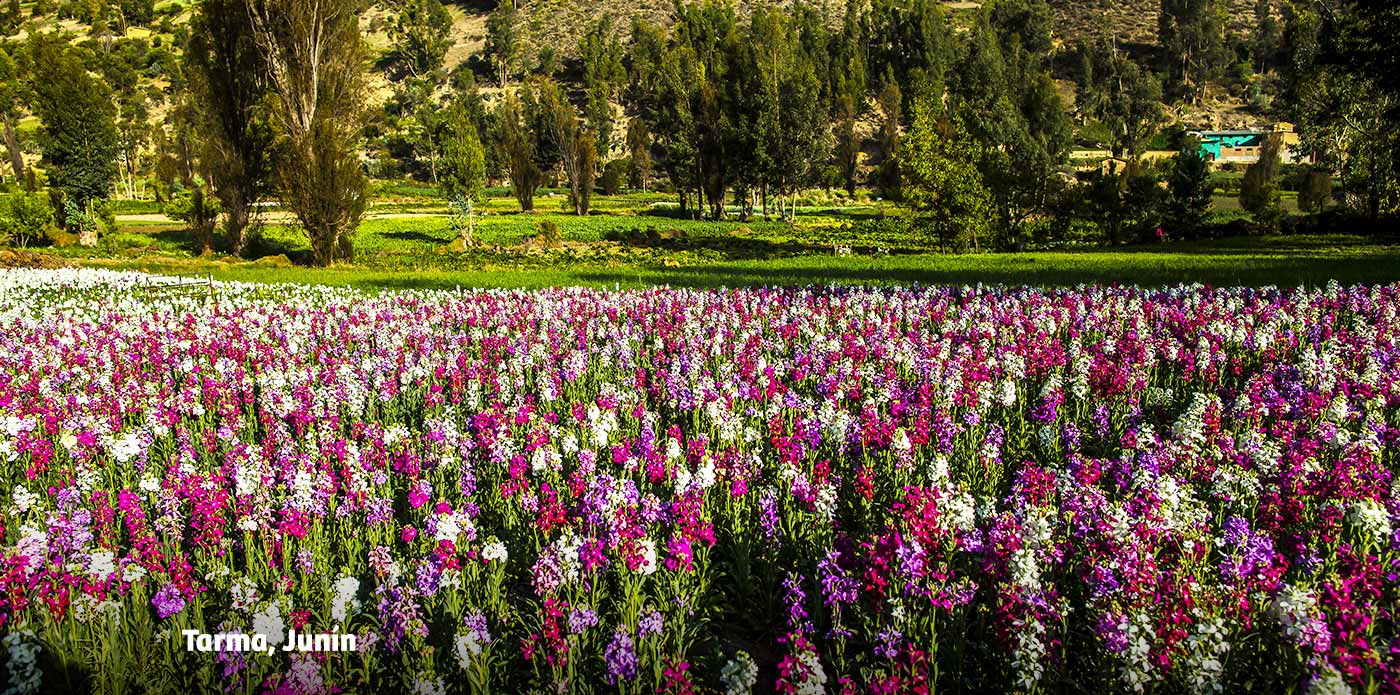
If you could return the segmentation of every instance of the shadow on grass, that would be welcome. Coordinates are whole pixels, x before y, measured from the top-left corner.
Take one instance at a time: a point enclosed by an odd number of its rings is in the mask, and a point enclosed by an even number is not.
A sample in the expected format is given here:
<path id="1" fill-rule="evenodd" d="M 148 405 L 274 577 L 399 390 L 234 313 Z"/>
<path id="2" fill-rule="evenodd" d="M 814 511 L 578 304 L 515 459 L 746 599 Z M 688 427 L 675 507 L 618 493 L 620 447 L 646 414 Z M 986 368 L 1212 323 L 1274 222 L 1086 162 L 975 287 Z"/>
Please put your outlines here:
<path id="1" fill-rule="evenodd" d="M 377 235 L 382 238 L 408 242 L 430 244 L 435 246 L 450 243 L 453 237 L 449 233 L 446 237 L 441 237 L 419 231 L 393 231 L 391 232 L 382 232 Z"/>
<path id="2" fill-rule="evenodd" d="M 262 257 L 284 255 L 294 264 L 301 266 L 311 265 L 313 259 L 310 249 L 304 246 L 295 245 L 285 240 L 269 237 L 264 234 L 256 234 L 249 240 L 245 257 L 257 259 Z"/>
<path id="3" fill-rule="evenodd" d="M 728 259 L 761 259 L 817 253 L 822 250 L 814 245 L 793 241 L 780 241 L 758 238 L 747 238 L 727 235 L 723 236 L 697 235 L 667 236 L 664 232 L 649 231 L 609 235 L 622 244 L 629 247 L 670 251 L 701 251 L 714 253 Z"/>

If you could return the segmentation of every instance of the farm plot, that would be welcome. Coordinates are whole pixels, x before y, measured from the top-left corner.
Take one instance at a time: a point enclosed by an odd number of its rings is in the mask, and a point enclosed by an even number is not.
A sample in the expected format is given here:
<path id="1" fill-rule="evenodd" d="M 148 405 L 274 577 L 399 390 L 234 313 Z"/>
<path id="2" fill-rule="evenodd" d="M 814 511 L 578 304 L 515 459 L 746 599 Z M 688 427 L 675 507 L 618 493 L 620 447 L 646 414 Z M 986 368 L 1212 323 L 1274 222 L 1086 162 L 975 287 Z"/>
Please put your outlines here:
<path id="1" fill-rule="evenodd" d="M 395 292 L 220 283 L 210 293 L 146 295 L 135 273 L 59 270 L 0 272 L 0 620 L 11 692 L 585 692 L 1248 691 L 1393 692 L 1400 674 L 1396 454 L 1400 431 L 1399 287 L 1331 286 L 1317 290 L 949 287 L 703 290 Z"/>

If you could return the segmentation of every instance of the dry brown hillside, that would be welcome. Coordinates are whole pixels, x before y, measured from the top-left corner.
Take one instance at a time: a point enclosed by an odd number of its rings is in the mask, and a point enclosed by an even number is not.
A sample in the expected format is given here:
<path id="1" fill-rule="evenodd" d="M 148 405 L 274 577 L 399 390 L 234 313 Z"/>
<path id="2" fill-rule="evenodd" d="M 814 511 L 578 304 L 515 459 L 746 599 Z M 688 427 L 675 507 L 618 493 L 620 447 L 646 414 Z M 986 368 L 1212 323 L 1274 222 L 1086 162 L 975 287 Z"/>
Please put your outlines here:
<path id="1" fill-rule="evenodd" d="M 1054 12 L 1054 31 L 1057 37 L 1069 42 L 1081 37 L 1095 37 L 1110 36 L 1126 43 L 1151 44 L 1156 42 L 1159 0 L 1047 0 Z M 1229 0 L 1230 31 L 1248 33 L 1254 24 L 1254 0 Z"/>

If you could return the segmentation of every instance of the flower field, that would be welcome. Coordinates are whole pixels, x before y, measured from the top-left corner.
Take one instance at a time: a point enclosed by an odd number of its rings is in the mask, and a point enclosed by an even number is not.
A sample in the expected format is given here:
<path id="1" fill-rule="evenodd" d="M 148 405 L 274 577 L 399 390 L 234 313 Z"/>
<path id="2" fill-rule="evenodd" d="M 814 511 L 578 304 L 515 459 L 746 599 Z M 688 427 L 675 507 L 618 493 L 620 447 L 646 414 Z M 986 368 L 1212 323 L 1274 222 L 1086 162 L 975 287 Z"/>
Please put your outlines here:
<path id="1" fill-rule="evenodd" d="M 139 292 L 139 276 L 99 271 L 7 271 L 0 275 L 0 607 L 6 692 L 792 693 L 1027 692 L 1396 692 L 1400 687 L 1400 487 L 1395 478 L 1400 432 L 1400 286 L 1305 289 L 1010 288 L 414 292 L 371 294 L 325 288 L 220 284 L 211 298 Z M 189 649 L 185 632 L 262 634 L 272 653 Z M 283 651 L 288 632 L 354 635 L 357 651 Z"/>

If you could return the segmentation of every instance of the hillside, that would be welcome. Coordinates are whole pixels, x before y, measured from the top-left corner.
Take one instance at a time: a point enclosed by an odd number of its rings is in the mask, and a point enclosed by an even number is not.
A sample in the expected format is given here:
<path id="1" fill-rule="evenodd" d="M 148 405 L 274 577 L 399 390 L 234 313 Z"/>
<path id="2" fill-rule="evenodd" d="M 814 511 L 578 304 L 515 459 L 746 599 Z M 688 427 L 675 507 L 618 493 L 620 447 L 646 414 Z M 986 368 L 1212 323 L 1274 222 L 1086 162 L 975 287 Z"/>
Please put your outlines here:
<path id="1" fill-rule="evenodd" d="M 621 3 L 611 0 L 534 0 L 521 3 L 527 54 L 549 46 L 565 59 L 576 57 L 579 40 L 585 30 L 600 18 L 610 17 L 615 32 L 624 40 L 634 18 L 662 24 L 674 17 L 674 0 L 643 0 Z M 86 23 L 73 0 L 26 0 L 20 3 L 23 25 L 10 35 L 10 40 L 20 40 L 32 29 L 68 32 L 76 41 L 91 38 L 110 43 L 123 39 L 144 40 L 156 45 L 177 46 L 181 28 L 186 26 L 194 6 L 193 0 L 168 0 L 154 3 L 154 18 L 147 26 L 103 27 Z M 1053 12 L 1053 26 L 1056 39 L 1068 45 L 1082 38 L 1113 37 L 1123 43 L 1147 46 L 1156 41 L 1158 0 L 1047 0 Z M 455 2 L 448 0 L 444 3 L 453 18 L 452 39 L 447 58 L 447 68 L 454 68 L 483 53 L 486 36 L 486 19 L 494 3 L 487 1 Z M 394 18 L 395 3 L 379 0 L 365 10 L 362 23 L 371 46 L 382 53 L 388 49 L 387 28 Z M 1231 32 L 1248 35 L 1253 23 L 1253 0 L 1229 0 Z M 984 3 L 961 0 L 942 3 L 955 20 L 978 10 Z M 773 4 L 785 4 L 791 0 L 733 0 L 741 18 L 752 8 Z M 838 3 L 827 1 L 832 17 L 840 19 Z"/>
<path id="2" fill-rule="evenodd" d="M 1160 0 L 1047 0 L 1054 13 L 1054 29 L 1056 36 L 1069 42 L 1078 38 L 1111 37 L 1124 44 L 1151 45 L 1156 41 Z M 1254 0 L 1228 0 L 1228 28 L 1233 33 L 1248 35 L 1254 30 Z"/>

